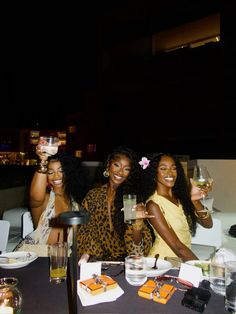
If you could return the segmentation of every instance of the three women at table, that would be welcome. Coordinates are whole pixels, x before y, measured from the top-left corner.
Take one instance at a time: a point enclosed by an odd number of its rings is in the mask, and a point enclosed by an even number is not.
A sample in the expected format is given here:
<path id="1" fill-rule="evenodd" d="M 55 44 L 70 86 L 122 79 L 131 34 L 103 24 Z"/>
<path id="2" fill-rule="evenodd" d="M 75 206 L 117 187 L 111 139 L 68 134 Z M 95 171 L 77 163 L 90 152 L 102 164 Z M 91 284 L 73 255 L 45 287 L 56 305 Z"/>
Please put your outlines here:
<path id="1" fill-rule="evenodd" d="M 89 223 L 79 226 L 78 243 L 78 256 L 86 256 L 90 261 L 97 260 L 123 260 L 125 256 L 135 253 L 147 255 L 152 244 L 152 240 L 150 230 L 146 223 L 145 218 L 147 218 L 144 205 L 140 203 L 141 199 L 140 188 L 140 177 L 142 169 L 138 163 L 138 156 L 134 151 L 128 148 L 118 147 L 109 154 L 105 162 L 104 176 L 106 180 L 106 183 L 89 191 L 82 203 L 83 208 L 89 212 L 90 216 Z M 138 203 L 136 210 L 137 218 L 134 223 L 130 225 L 124 223 L 124 215 L 122 210 L 123 206 L 123 194 L 136 194 Z"/>
<path id="2" fill-rule="evenodd" d="M 203 208 L 200 199 L 208 193 L 212 186 L 202 189 L 194 185 L 192 179 L 190 190 L 185 176 L 183 168 L 179 160 L 174 155 L 160 153 L 162 154 L 153 154 L 150 159 L 147 167 L 143 171 L 143 191 L 146 202 L 146 207 L 148 214 L 155 216 L 149 220 L 155 235 L 155 241 L 148 255 L 154 257 L 157 252 L 161 258 L 170 257 L 178 257 L 183 261 L 199 259 L 191 250 L 191 236 L 196 232 L 196 222 L 200 223 L 203 227 L 212 228 L 212 219 L 210 213 Z"/>

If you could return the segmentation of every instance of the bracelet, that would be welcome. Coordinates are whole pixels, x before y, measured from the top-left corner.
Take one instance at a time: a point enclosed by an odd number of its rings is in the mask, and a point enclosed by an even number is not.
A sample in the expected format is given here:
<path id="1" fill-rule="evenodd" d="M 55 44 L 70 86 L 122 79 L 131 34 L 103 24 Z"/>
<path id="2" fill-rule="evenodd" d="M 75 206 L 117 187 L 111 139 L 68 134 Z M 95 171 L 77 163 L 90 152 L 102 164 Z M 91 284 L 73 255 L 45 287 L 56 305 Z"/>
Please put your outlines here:
<path id="1" fill-rule="evenodd" d="M 197 218 L 204 220 L 208 218 L 209 218 L 210 214 L 209 211 L 202 210 L 200 211 L 196 211 L 196 209 L 194 213 Z M 203 216 L 199 216 L 198 212 L 199 213 L 200 212 L 205 212 L 205 215 Z"/>
<path id="2" fill-rule="evenodd" d="M 47 165 L 48 163 L 48 161 L 47 160 L 43 161 L 45 160 L 40 160 L 40 164 L 39 162 L 37 170 L 38 173 L 42 173 L 46 174 L 48 169 Z"/>

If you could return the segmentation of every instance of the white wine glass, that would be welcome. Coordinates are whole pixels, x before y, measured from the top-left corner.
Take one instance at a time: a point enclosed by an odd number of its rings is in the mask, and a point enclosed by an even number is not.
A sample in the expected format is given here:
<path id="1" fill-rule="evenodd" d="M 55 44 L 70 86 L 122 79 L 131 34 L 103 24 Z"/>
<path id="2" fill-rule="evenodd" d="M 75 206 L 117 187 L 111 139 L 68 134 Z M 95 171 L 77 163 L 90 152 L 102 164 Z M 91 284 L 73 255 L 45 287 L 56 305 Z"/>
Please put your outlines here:
<path id="1" fill-rule="evenodd" d="M 193 177 L 193 181 L 195 185 L 201 189 L 209 188 L 211 185 L 213 181 L 206 167 L 202 165 L 195 165 L 194 170 Z M 203 194 L 202 199 L 204 210 L 204 211 L 207 210 L 206 204 L 205 201 L 205 194 Z"/>

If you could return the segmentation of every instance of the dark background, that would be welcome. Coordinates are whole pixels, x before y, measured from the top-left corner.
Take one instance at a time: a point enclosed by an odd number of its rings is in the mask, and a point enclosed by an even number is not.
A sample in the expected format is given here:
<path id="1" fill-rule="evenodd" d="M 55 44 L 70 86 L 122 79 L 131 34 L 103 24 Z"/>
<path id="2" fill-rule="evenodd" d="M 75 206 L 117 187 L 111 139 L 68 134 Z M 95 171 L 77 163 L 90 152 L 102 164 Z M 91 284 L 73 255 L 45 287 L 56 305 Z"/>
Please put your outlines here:
<path id="1" fill-rule="evenodd" d="M 0 128 L 31 127 L 38 124 L 40 128 L 66 128 L 68 117 L 78 112 L 84 115 L 97 115 L 100 122 L 96 121 L 95 130 L 88 122 L 88 141 L 97 142 L 100 150 L 104 151 L 118 144 L 131 146 L 140 152 L 157 151 L 169 151 L 201 158 L 236 158 L 235 139 L 235 119 L 231 109 L 235 103 L 235 95 L 233 85 L 235 74 L 232 26 L 233 21 L 231 17 L 232 5 L 230 1 L 177 1 L 171 0 L 149 1 L 122 1 L 108 4 L 104 2 L 81 4 L 79 6 L 57 5 L 49 7 L 13 8 L 6 10 L 6 19 L 3 43 L 4 49 L 4 60 L 2 105 L 7 114 L 1 116 Z M 108 51 L 113 45 L 145 36 L 215 13 L 221 12 L 221 42 L 194 49 L 173 52 L 171 55 L 154 58 L 150 56 L 121 58 L 116 64 L 110 64 L 107 71 L 104 51 Z M 96 101 L 91 105 L 86 95 L 93 95 Z M 117 91 L 117 86 L 123 86 L 122 90 Z"/>

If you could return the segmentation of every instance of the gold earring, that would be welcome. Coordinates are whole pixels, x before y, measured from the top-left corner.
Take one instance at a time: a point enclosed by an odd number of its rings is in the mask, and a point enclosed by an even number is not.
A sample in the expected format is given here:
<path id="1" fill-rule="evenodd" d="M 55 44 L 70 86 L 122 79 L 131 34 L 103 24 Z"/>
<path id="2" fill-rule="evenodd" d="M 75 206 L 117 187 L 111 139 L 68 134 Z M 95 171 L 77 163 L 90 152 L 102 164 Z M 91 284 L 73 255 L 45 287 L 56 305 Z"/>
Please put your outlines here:
<path id="1" fill-rule="evenodd" d="M 107 169 L 103 172 L 103 176 L 106 178 L 110 177 L 109 176 L 109 171 Z"/>

